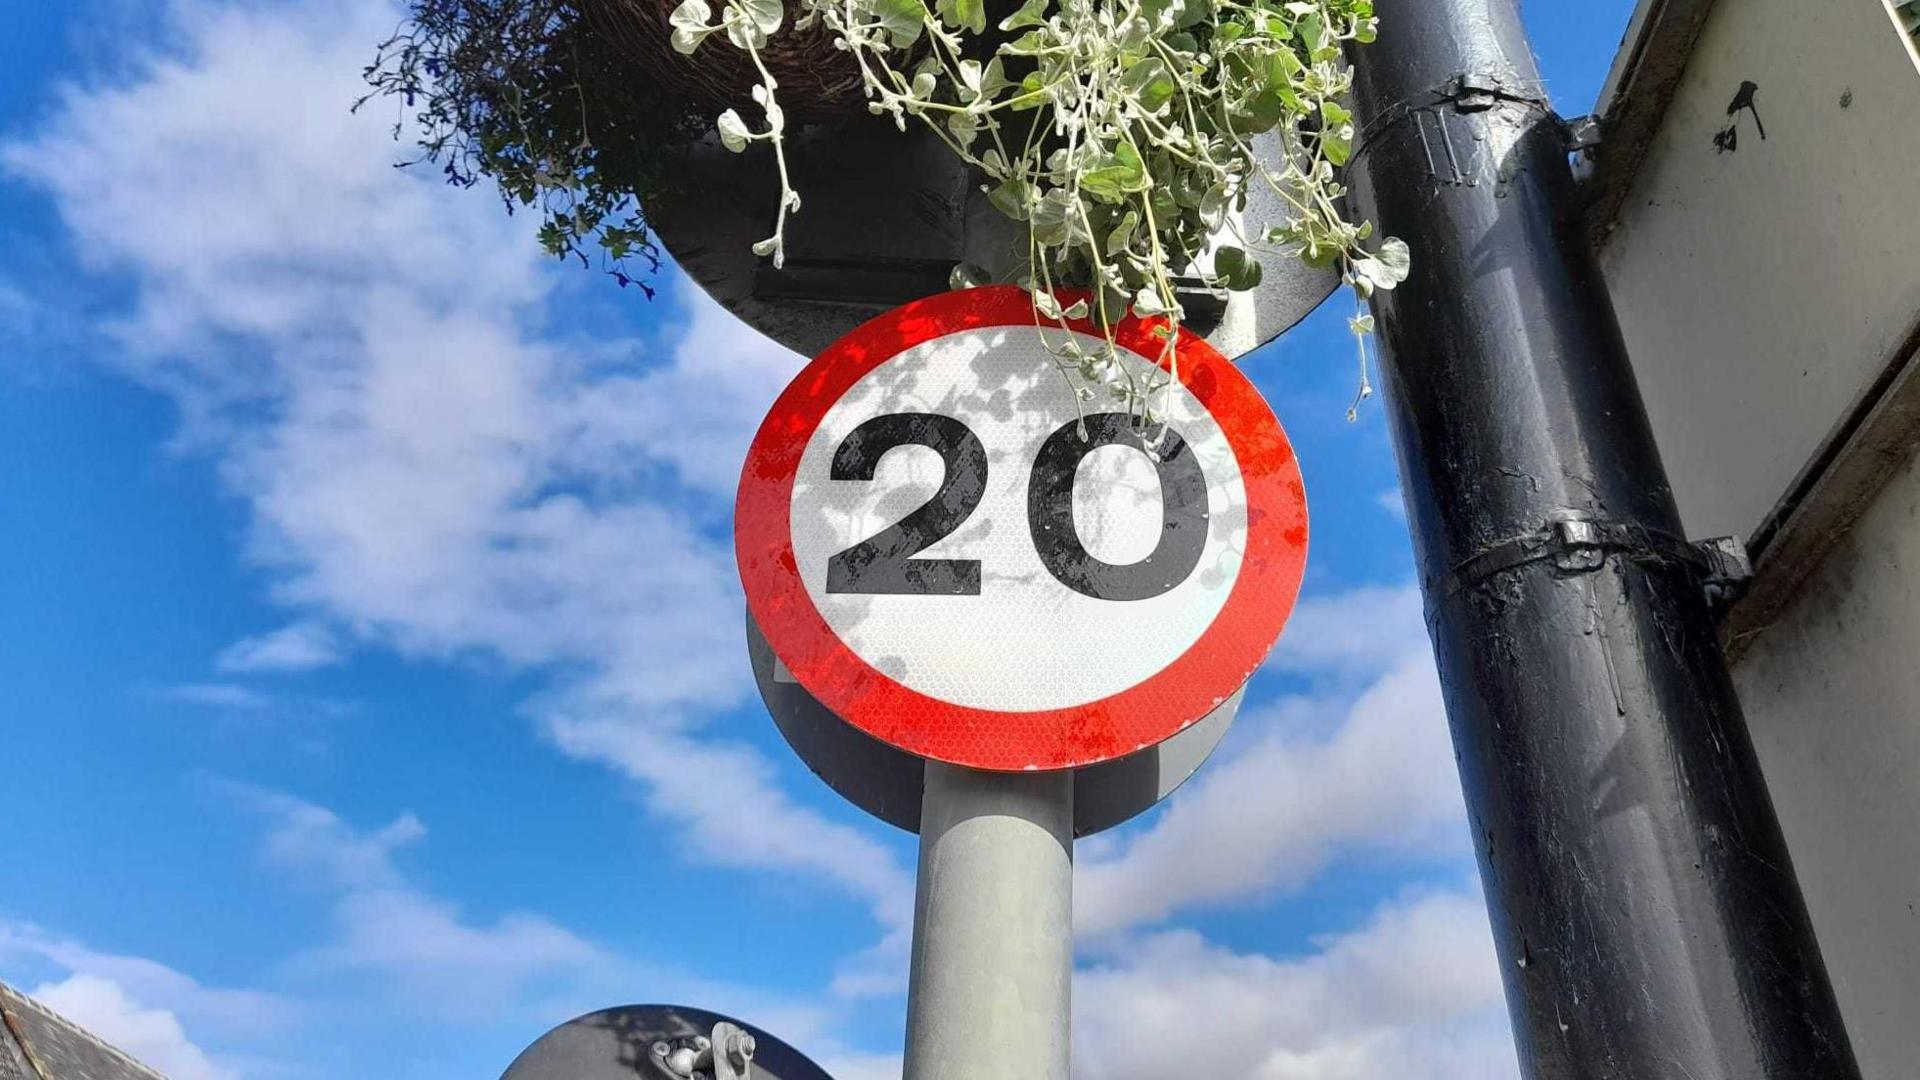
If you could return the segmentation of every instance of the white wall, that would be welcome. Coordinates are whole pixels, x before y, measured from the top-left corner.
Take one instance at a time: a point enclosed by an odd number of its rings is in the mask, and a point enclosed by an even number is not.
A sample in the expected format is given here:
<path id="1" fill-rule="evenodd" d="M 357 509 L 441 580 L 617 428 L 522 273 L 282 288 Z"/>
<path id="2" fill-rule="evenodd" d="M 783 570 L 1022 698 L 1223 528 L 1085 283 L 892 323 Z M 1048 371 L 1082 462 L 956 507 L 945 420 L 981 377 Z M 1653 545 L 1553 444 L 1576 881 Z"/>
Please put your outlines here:
<path id="1" fill-rule="evenodd" d="M 1735 679 L 1848 1025 L 1868 1080 L 1912 1080 L 1920 1075 L 1920 471 L 1911 463 L 1881 494 L 1850 536 L 1833 551 L 1788 612 L 1740 659 Z"/>
<path id="2" fill-rule="evenodd" d="M 1881 0 L 1720 0 L 1708 20 L 1666 119 L 1632 187 L 1602 260 L 1687 527 L 1695 537 L 1751 534 L 1912 326 L 1920 307 L 1920 71 Z M 1762 142 L 1750 116 L 1741 117 L 1738 151 L 1718 154 L 1712 141 L 1740 84 L 1758 83 L 1757 104 L 1769 138 Z"/>
<path id="3" fill-rule="evenodd" d="M 1920 68 L 1881 0 L 1719 0 L 1601 258 L 1688 532 L 1694 537 L 1753 534 L 1907 338 L 1920 313 Z M 1776 622 L 1760 634 L 1736 665 L 1735 678 L 1857 1052 L 1869 1080 L 1920 1080 L 1920 473 L 1910 464 L 1889 483 Z M 1753 80 L 1768 139 L 1743 115 L 1737 152 L 1718 155 L 1712 142 L 1738 86 Z"/>

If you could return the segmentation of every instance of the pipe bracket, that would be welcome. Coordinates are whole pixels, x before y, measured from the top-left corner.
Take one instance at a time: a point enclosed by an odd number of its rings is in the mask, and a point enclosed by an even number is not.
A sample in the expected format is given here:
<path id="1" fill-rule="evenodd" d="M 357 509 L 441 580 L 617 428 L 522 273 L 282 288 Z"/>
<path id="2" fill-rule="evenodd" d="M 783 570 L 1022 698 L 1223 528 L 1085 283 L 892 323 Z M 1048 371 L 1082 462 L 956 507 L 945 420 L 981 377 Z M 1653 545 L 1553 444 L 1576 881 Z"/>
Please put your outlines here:
<path id="1" fill-rule="evenodd" d="M 1695 573 L 1711 605 L 1721 606 L 1736 598 L 1753 576 L 1744 545 L 1737 537 L 1723 537 L 1692 544 L 1676 536 L 1637 523 L 1599 520 L 1571 510 L 1552 514 L 1538 531 L 1491 544 L 1458 563 L 1439 583 L 1437 594 L 1449 598 L 1499 573 L 1536 562 L 1551 561 L 1557 573 L 1569 576 L 1599 571 L 1614 554 L 1637 562 L 1685 566 Z"/>
<path id="2" fill-rule="evenodd" d="M 1443 134 L 1446 130 L 1445 113 L 1467 114 L 1488 111 L 1502 104 L 1516 105 L 1549 117 L 1554 116 L 1549 100 L 1539 87 L 1517 87 L 1498 74 L 1483 72 L 1459 72 L 1438 86 L 1382 109 L 1359 133 L 1353 158 L 1359 160 L 1379 136 L 1411 119 L 1418 118 L 1422 140 L 1430 140 L 1429 127 L 1437 127 Z M 1434 155 L 1429 144 L 1428 158 Z"/>

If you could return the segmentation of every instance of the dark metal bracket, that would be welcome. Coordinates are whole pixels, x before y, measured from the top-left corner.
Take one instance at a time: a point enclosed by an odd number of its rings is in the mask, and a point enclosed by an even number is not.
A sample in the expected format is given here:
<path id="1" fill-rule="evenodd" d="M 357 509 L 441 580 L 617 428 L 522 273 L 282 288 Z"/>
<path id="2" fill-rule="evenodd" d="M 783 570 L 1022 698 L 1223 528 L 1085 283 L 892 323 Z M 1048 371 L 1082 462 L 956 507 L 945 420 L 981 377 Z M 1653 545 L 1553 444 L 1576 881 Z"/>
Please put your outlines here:
<path id="1" fill-rule="evenodd" d="M 1602 144 L 1604 136 L 1601 118 L 1595 115 L 1588 115 L 1567 121 L 1564 126 L 1568 152 L 1584 152 L 1596 149 Z"/>
<path id="2" fill-rule="evenodd" d="M 1445 131 L 1444 111 L 1464 114 L 1488 111 L 1503 103 L 1517 105 L 1548 115 L 1553 115 L 1549 101 L 1543 94 L 1509 86 L 1499 75 L 1481 72 L 1460 72 L 1442 84 L 1382 110 L 1360 133 L 1354 159 L 1361 158 L 1378 136 L 1420 114 L 1434 114 L 1441 130 Z M 1423 120 L 1421 130 L 1423 138 L 1427 137 L 1426 124 Z"/>
<path id="3" fill-rule="evenodd" d="M 1563 576 L 1591 573 L 1603 568 L 1610 556 L 1619 555 L 1636 562 L 1683 565 L 1694 571 L 1711 606 L 1722 607 L 1737 599 L 1752 580 L 1753 570 L 1743 542 L 1737 537 L 1716 538 L 1693 544 L 1665 532 L 1634 523 L 1597 520 L 1575 512 L 1553 517 L 1536 532 L 1494 543 L 1462 561 L 1439 583 L 1438 594 L 1451 597 L 1497 574 L 1539 561 L 1550 561 Z"/>

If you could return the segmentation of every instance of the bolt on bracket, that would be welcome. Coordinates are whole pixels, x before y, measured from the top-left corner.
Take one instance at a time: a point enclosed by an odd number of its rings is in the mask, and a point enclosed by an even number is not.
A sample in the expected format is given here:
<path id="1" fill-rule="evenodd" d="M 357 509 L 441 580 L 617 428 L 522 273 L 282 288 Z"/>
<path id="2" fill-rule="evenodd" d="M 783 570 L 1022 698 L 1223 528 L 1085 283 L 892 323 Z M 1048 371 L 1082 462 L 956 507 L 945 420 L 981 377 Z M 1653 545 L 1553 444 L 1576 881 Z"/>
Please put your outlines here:
<path id="1" fill-rule="evenodd" d="M 688 1038 L 655 1041 L 651 1047 L 651 1057 L 658 1068 L 678 1080 L 751 1080 L 751 1061 L 757 1049 L 755 1036 L 734 1024 L 722 1021 L 715 1024 L 711 1036 L 697 1035 Z"/>

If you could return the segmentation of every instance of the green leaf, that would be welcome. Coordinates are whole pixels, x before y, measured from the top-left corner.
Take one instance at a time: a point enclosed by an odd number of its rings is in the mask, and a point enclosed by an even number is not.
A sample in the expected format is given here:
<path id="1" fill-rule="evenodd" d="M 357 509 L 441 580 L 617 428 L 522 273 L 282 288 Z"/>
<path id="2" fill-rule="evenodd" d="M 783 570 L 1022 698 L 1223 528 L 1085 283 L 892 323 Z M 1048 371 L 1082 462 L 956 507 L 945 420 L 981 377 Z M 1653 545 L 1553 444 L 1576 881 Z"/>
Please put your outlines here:
<path id="1" fill-rule="evenodd" d="M 1020 84 L 1021 94 L 1010 99 L 1006 102 L 1013 111 L 1027 111 L 1038 108 L 1048 102 L 1048 96 L 1044 80 L 1036 71 L 1025 76 Z"/>
<path id="2" fill-rule="evenodd" d="M 1326 43 L 1329 36 L 1324 22 L 1317 9 L 1304 18 L 1299 25 L 1299 37 L 1308 50 L 1309 58 L 1317 61 L 1323 58 L 1322 53 L 1328 49 Z"/>
<path id="3" fill-rule="evenodd" d="M 1328 160 L 1336 166 L 1344 167 L 1351 158 L 1353 150 L 1354 128 L 1349 123 L 1336 130 L 1323 133 L 1321 146 Z"/>
<path id="4" fill-rule="evenodd" d="M 1156 56 L 1137 62 L 1127 69 L 1120 81 L 1122 88 L 1132 94 L 1144 110 L 1151 114 L 1156 114 L 1162 110 L 1178 91 L 1178 85 L 1164 62 Z"/>
<path id="5" fill-rule="evenodd" d="M 1048 247 L 1067 247 L 1086 238 L 1077 203 L 1065 189 L 1054 188 L 1048 190 L 1039 200 L 1032 213 L 1032 236 L 1036 242 Z"/>
<path id="6" fill-rule="evenodd" d="M 1302 251 L 1300 256 L 1303 263 L 1313 269 L 1330 269 L 1338 265 L 1342 253 L 1336 246 L 1308 244 Z"/>
<path id="7" fill-rule="evenodd" d="M 979 118 L 975 114 L 968 112 L 948 113 L 947 127 L 957 143 L 963 148 L 970 147 L 978 137 L 981 129 Z"/>
<path id="8" fill-rule="evenodd" d="M 1027 220 L 1029 213 L 1027 202 L 1029 195 L 1029 188 L 1024 180 L 1017 177 L 1008 180 L 992 188 L 988 193 L 989 202 L 1009 218 L 1018 221 Z"/>
<path id="9" fill-rule="evenodd" d="M 1243 133 L 1259 134 L 1271 130 L 1278 124 L 1285 112 L 1285 104 L 1278 95 L 1268 92 L 1261 92 L 1248 101 L 1236 124 Z"/>
<path id="10" fill-rule="evenodd" d="M 669 16 L 669 24 L 673 28 L 669 43 L 674 50 L 685 55 L 691 55 L 708 36 L 720 29 L 718 25 L 708 25 L 713 13 L 706 0 L 683 0 Z"/>
<path id="11" fill-rule="evenodd" d="M 1277 92 L 1283 88 L 1291 90 L 1293 81 L 1306 70 L 1304 65 L 1290 48 L 1279 48 L 1270 53 L 1267 76 L 1267 89 Z"/>
<path id="12" fill-rule="evenodd" d="M 752 134 L 736 110 L 728 109 L 717 117 L 717 129 L 723 145 L 727 150 L 737 153 L 744 151 L 751 140 Z"/>
<path id="13" fill-rule="evenodd" d="M 1250 257 L 1244 249 L 1230 245 L 1219 248 L 1214 255 L 1214 274 L 1227 289 L 1241 292 L 1248 291 L 1258 286 L 1263 278 L 1263 264 Z"/>
<path id="14" fill-rule="evenodd" d="M 1001 92 L 1015 85 L 1006 76 L 1003 62 L 999 57 L 995 57 L 986 64 L 981 76 L 979 91 L 981 95 L 989 99 L 997 99 Z"/>
<path id="15" fill-rule="evenodd" d="M 1133 302 L 1133 308 L 1136 314 L 1142 317 L 1151 317 L 1173 313 L 1176 309 L 1167 305 L 1153 287 L 1149 286 L 1137 290 Z"/>
<path id="16" fill-rule="evenodd" d="M 1048 38 L 1042 30 L 1029 30 L 1018 38 L 1001 46 L 1000 53 L 1021 56 L 1036 54 L 1048 46 Z"/>
<path id="17" fill-rule="evenodd" d="M 1001 21 L 999 28 L 1003 31 L 1010 31 L 1022 28 L 1043 25 L 1051 0 L 1026 0 L 1022 7 L 1012 15 Z"/>
<path id="18" fill-rule="evenodd" d="M 962 262 L 955 265 L 950 272 L 949 288 L 956 291 L 973 288 L 990 283 L 992 277 L 982 268 L 972 263 Z"/>
<path id="19" fill-rule="evenodd" d="M 977 35 L 984 33 L 986 26 L 985 0 L 937 0 L 936 9 L 948 25 L 958 29 L 965 29 Z"/>
<path id="20" fill-rule="evenodd" d="M 923 32 L 927 12 L 920 0 L 873 0 L 873 13 L 896 46 L 907 46 L 917 42 Z"/>
<path id="21" fill-rule="evenodd" d="M 1396 238 L 1389 238 L 1382 242 L 1380 252 L 1373 256 L 1364 256 L 1354 259 L 1351 272 L 1356 286 L 1365 294 L 1370 294 L 1372 290 L 1392 290 L 1410 275 L 1410 251 L 1404 242 Z"/>
<path id="22" fill-rule="evenodd" d="M 1102 157 L 1093 168 L 1081 174 L 1081 189 L 1107 202 L 1119 202 L 1128 194 L 1146 190 L 1152 183 L 1138 152 L 1129 143 L 1119 143 L 1111 153 Z"/>
<path id="23" fill-rule="evenodd" d="M 784 19 L 784 5 L 781 0 L 731 0 L 744 10 L 755 25 L 763 34 L 772 35 L 780 29 Z"/>
<path id="24" fill-rule="evenodd" d="M 1129 249 L 1132 244 L 1135 231 L 1141 218 L 1136 210 L 1129 209 L 1105 238 L 1104 253 L 1110 259 Z"/>
<path id="25" fill-rule="evenodd" d="M 1391 272 L 1396 283 L 1406 280 L 1410 276 L 1411 262 L 1411 254 L 1409 246 L 1403 241 L 1394 237 L 1389 237 L 1382 242 L 1381 249 L 1377 257 Z"/>
<path id="26" fill-rule="evenodd" d="M 983 69 L 979 61 L 972 59 L 964 59 L 957 66 L 957 73 L 962 91 L 961 96 L 964 101 L 970 102 L 980 97 L 982 90 Z"/>

